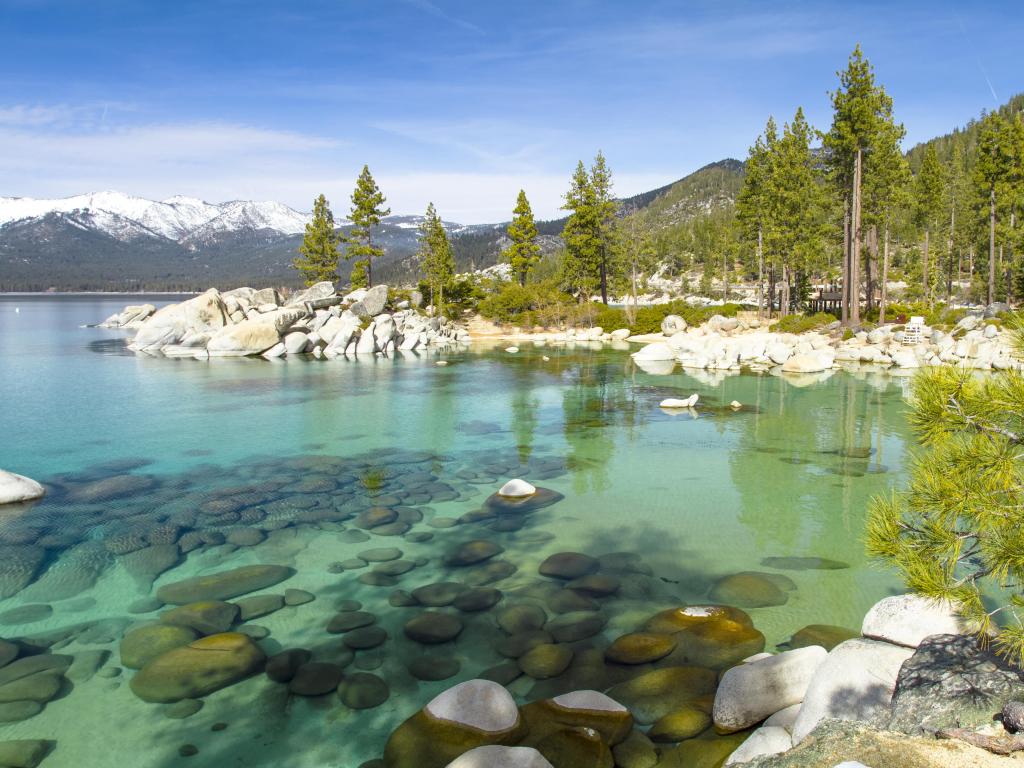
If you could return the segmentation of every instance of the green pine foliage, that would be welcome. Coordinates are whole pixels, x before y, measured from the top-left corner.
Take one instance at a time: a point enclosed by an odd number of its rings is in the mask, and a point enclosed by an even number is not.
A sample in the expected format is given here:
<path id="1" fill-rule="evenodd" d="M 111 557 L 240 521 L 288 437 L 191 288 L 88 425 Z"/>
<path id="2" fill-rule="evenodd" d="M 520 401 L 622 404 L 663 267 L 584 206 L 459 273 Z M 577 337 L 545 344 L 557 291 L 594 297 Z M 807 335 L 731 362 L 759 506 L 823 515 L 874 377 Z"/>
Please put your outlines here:
<path id="1" fill-rule="evenodd" d="M 569 291 L 586 301 L 600 288 L 601 232 L 601 223 L 597 196 L 589 174 L 582 161 L 579 161 L 570 183 L 570 189 L 566 194 L 563 209 L 570 212 L 562 233 L 566 253 L 563 261 L 564 281 Z"/>
<path id="2" fill-rule="evenodd" d="M 1024 528 L 1020 524 L 1020 510 L 1024 500 L 1024 373 L 1009 371 L 982 378 L 967 369 L 941 365 L 919 373 L 913 381 L 910 420 L 923 446 L 913 461 L 908 490 L 872 500 L 867 527 L 867 547 L 869 554 L 897 568 L 912 591 L 931 598 L 953 600 L 983 639 L 994 633 L 996 650 L 1018 664 L 1024 661 Z M 1018 349 L 1024 351 L 1019 330 L 1015 339 Z"/>
<path id="3" fill-rule="evenodd" d="M 926 150 L 920 170 L 915 179 L 914 212 L 916 225 L 923 234 L 921 256 L 923 289 L 925 301 L 930 302 L 933 298 L 936 281 L 935 256 L 931 236 L 945 214 L 945 203 L 946 173 L 933 147 Z"/>
<path id="4" fill-rule="evenodd" d="M 541 259 L 541 250 L 537 240 L 538 232 L 530 204 L 524 191 L 520 189 L 513 213 L 513 218 L 507 229 L 508 236 L 512 242 L 504 255 L 511 266 L 513 274 L 521 286 L 525 286 L 529 276 Z"/>
<path id="5" fill-rule="evenodd" d="M 443 315 L 445 306 L 444 299 L 446 288 L 450 289 L 454 280 L 455 266 L 452 248 L 441 219 L 432 202 L 428 206 L 424 219 L 420 227 L 420 246 L 418 254 L 420 265 L 430 292 L 431 303 L 435 308 L 435 314 Z"/>
<path id="6" fill-rule="evenodd" d="M 383 208 L 386 200 L 369 171 L 368 166 L 364 165 L 351 197 L 352 206 L 350 214 L 351 226 L 345 238 L 346 247 L 345 256 L 346 260 L 356 260 L 352 270 L 351 281 L 352 287 L 372 287 L 372 260 L 383 255 L 385 250 L 373 243 L 373 232 L 383 218 L 390 214 L 390 208 Z"/>
<path id="7" fill-rule="evenodd" d="M 315 200 L 311 221 L 306 224 L 303 240 L 298 250 L 300 255 L 293 262 L 293 267 L 300 272 L 306 285 L 310 286 L 323 281 L 334 281 L 338 279 L 337 269 L 340 256 L 338 245 L 339 238 L 334 226 L 334 218 L 327 199 L 322 193 Z"/>

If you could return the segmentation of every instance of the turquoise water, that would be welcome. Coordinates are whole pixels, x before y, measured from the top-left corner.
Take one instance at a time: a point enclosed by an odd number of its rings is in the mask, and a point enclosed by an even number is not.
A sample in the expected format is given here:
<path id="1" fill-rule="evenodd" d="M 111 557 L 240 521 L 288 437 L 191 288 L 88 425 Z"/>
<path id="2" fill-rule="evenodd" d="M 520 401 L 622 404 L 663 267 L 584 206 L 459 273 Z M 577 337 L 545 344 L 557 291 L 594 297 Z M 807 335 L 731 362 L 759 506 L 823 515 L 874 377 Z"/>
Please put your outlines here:
<path id="1" fill-rule="evenodd" d="M 867 499 L 900 483 L 909 437 L 903 414 L 904 380 L 861 371 L 792 382 L 769 375 L 654 375 L 634 368 L 626 350 L 597 345 L 522 347 L 516 356 L 487 346 L 392 360 L 171 360 L 128 353 L 122 332 L 81 327 L 106 318 L 134 297 L 3 297 L 0 304 L 0 466 L 51 485 L 50 495 L 31 509 L 0 512 L 0 545 L 37 565 L 0 568 L 0 588 L 30 582 L 0 601 L 0 638 L 32 638 L 68 655 L 110 650 L 98 673 L 73 682 L 38 715 L 0 726 L 0 739 L 45 738 L 57 742 L 44 766 L 357 765 L 378 755 L 388 732 L 438 692 L 499 662 L 492 611 L 464 615 L 459 639 L 427 650 L 459 664 L 459 673 L 445 681 L 418 682 L 405 667 L 424 650 L 401 632 L 416 609 L 391 606 L 392 592 L 459 577 L 441 564 L 442 555 L 469 538 L 494 541 L 516 572 L 490 584 L 506 595 L 499 607 L 538 587 L 537 565 L 552 552 L 632 553 L 643 565 L 616 597 L 601 602 L 607 642 L 661 608 L 704 601 L 715 580 L 746 569 L 783 574 L 797 584 L 784 605 L 748 610 L 771 648 L 808 623 L 857 627 L 870 604 L 899 587 L 892 575 L 865 562 L 861 538 Z M 201 711 L 181 721 L 134 697 L 119 666 L 117 643 L 125 631 L 158 615 L 130 613 L 127 607 L 168 582 L 253 562 L 291 565 L 297 574 L 270 593 L 292 587 L 310 590 L 318 599 L 249 622 L 270 630 L 263 649 L 310 648 L 317 660 L 344 662 L 339 637 L 324 630 L 341 600 L 358 600 L 390 634 L 383 646 L 359 653 L 346 671 L 369 667 L 390 685 L 389 700 L 377 708 L 351 711 L 334 696 L 299 698 L 261 675 L 209 695 Z M 511 521 L 482 520 L 446 528 L 453 519 L 475 511 L 504 481 L 517 475 L 564 495 L 563 501 Z M 166 564 L 121 554 L 160 526 L 176 527 L 176 533 L 258 529 L 258 545 L 206 544 Z M 415 567 L 377 587 L 358 580 L 373 567 L 343 571 L 336 565 L 369 548 L 395 546 Z M 410 530 L 391 537 L 361 533 L 351 517 L 382 500 L 400 511 Z M 772 570 L 763 558 L 826 557 L 851 566 L 836 570 Z M 210 501 L 250 493 L 247 508 L 219 517 L 208 514 Z M 660 399 L 701 395 L 697 413 L 665 414 Z M 29 613 L 30 622 L 4 623 L 4 611 L 28 605 L 52 607 Z M 533 683 L 522 677 L 509 688 L 527 698 Z M 193 757 L 178 756 L 183 743 L 199 748 Z"/>

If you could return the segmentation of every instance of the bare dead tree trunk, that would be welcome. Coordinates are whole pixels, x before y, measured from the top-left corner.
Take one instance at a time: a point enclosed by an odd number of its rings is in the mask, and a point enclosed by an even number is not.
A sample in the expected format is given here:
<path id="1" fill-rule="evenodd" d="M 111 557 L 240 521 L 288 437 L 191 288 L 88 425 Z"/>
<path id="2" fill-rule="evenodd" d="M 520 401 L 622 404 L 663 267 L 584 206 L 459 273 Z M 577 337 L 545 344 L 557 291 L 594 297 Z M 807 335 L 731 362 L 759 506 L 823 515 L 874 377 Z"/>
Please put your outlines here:
<path id="1" fill-rule="evenodd" d="M 759 222 L 758 227 L 758 242 L 757 246 L 758 268 L 758 316 L 759 320 L 764 319 L 764 271 L 763 248 L 762 226 Z"/>
<path id="2" fill-rule="evenodd" d="M 881 281 L 881 291 L 879 317 L 879 324 L 884 325 L 887 300 L 887 285 L 889 258 L 889 230 L 888 223 L 885 224 L 884 232 L 883 255 Z"/>
<path id="3" fill-rule="evenodd" d="M 852 214 L 852 257 L 850 269 L 851 279 L 851 302 L 850 323 L 857 326 L 860 322 L 860 274 L 861 216 L 862 151 L 858 148 L 855 159 L 854 206 Z"/>
<path id="4" fill-rule="evenodd" d="M 844 326 L 848 324 L 849 320 L 850 288 L 850 205 L 848 199 L 844 201 L 844 243 L 842 273 L 841 312 L 841 321 Z"/>
<path id="5" fill-rule="evenodd" d="M 989 274 L 988 281 L 987 302 L 990 306 L 994 301 L 996 267 L 995 262 L 996 257 L 995 240 L 996 210 L 996 201 L 995 188 L 993 185 L 990 189 L 989 204 L 989 231 L 990 238 L 989 247 Z"/>

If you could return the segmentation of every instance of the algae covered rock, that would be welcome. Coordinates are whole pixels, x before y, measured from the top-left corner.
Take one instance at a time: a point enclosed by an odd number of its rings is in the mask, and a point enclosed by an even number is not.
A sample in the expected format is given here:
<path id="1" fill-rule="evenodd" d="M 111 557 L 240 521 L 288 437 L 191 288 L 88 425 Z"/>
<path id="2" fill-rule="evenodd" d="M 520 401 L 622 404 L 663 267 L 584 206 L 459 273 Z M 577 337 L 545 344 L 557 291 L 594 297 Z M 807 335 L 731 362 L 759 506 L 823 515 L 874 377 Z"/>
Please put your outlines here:
<path id="1" fill-rule="evenodd" d="M 786 644 L 790 648 L 798 648 L 816 645 L 820 646 L 829 651 L 842 642 L 859 636 L 858 632 L 847 628 L 833 625 L 824 625 L 817 624 L 806 626 L 795 632 Z"/>
<path id="2" fill-rule="evenodd" d="M 724 577 L 716 583 L 710 593 L 710 598 L 716 601 L 745 608 L 769 607 L 783 605 L 788 601 L 788 592 L 796 587 L 787 577 L 774 574 L 766 574 L 755 572 L 743 572 Z"/>
<path id="3" fill-rule="evenodd" d="M 263 651 L 248 636 L 238 633 L 221 633 L 196 640 L 186 646 L 169 651 L 148 662 L 132 679 L 130 685 L 133 692 L 142 700 L 157 703 L 170 703 L 186 698 L 198 698 L 237 682 L 262 668 L 265 658 Z"/>
<path id="4" fill-rule="evenodd" d="M 752 619 L 743 610 L 731 606 L 717 605 L 693 605 L 668 609 L 652 616 L 644 625 L 644 631 L 650 632 L 671 634 L 701 624 L 724 619 L 748 626 L 753 626 Z"/>
<path id="5" fill-rule="evenodd" d="M 622 664 L 642 664 L 658 660 L 666 656 L 674 650 L 677 644 L 676 640 L 671 634 L 657 633 L 632 633 L 618 637 L 605 651 L 605 658 L 610 661 Z"/>
<path id="6" fill-rule="evenodd" d="M 120 652 L 121 664 L 130 669 L 140 669 L 150 661 L 171 650 L 188 645 L 199 637 L 199 633 L 190 627 L 170 624 L 156 624 L 137 628 L 126 634 L 120 644 Z"/>
<path id="7" fill-rule="evenodd" d="M 189 604 L 172 609 L 161 614 L 160 619 L 163 623 L 184 627 L 188 627 L 203 635 L 216 634 L 228 631 L 234 622 L 239 619 L 240 611 L 239 606 L 226 602 L 214 600 L 208 600 Z"/>
<path id="8" fill-rule="evenodd" d="M 764 651 L 765 639 L 763 634 L 751 626 L 722 618 L 721 620 L 704 622 L 676 634 L 677 646 L 668 658 L 680 663 L 720 670 L 730 667 L 751 656 Z"/>
<path id="9" fill-rule="evenodd" d="M 672 711 L 658 719 L 650 728 L 647 735 L 653 742 L 667 742 L 674 743 L 697 736 L 708 728 L 712 722 L 711 716 L 702 708 L 693 704 L 687 704 Z"/>
<path id="10" fill-rule="evenodd" d="M 494 745 L 488 745 L 475 748 L 463 754 L 450 763 L 445 768 L 553 768 L 551 764 L 535 749 L 528 747 L 514 747 Z"/>
<path id="11" fill-rule="evenodd" d="M 632 729 L 634 720 L 627 708 L 607 695 L 595 690 L 577 690 L 548 699 L 532 702 L 522 707 L 521 714 L 529 730 L 528 742 L 534 743 L 557 731 L 569 728 L 588 728 L 600 734 L 605 743 L 613 746 L 623 741 Z"/>
<path id="12" fill-rule="evenodd" d="M 249 565 L 225 571 L 195 577 L 161 586 L 157 591 L 156 597 L 167 604 L 180 605 L 209 600 L 225 600 L 275 585 L 295 575 L 294 569 L 278 565 Z"/>
<path id="13" fill-rule="evenodd" d="M 650 724 L 681 707 L 714 692 L 717 682 L 717 674 L 711 669 L 689 666 L 677 666 L 654 670 L 614 686 L 608 692 L 608 696 L 625 706 L 632 714 L 635 720 L 642 724 Z"/>
<path id="14" fill-rule="evenodd" d="M 520 743 L 526 731 L 514 699 L 502 686 L 490 681 L 477 679 L 465 682 L 448 689 L 437 696 L 422 710 L 405 721 L 390 735 L 384 750 L 384 765 L 388 768 L 443 768 L 458 757 L 477 747 L 491 745 L 511 746 Z"/>
<path id="15" fill-rule="evenodd" d="M 537 680 L 550 678 L 559 675 L 567 669 L 573 658 L 573 650 L 565 645 L 549 644 L 538 644 L 519 657 L 518 662 L 520 667 L 525 674 Z"/>

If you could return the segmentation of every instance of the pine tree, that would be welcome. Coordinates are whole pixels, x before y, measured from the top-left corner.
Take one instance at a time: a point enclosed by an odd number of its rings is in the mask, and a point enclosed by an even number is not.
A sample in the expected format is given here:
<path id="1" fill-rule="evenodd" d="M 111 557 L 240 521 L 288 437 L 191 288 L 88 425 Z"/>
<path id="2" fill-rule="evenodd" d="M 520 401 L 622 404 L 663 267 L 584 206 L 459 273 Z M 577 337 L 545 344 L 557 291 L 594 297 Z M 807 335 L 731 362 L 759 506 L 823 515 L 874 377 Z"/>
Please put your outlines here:
<path id="1" fill-rule="evenodd" d="M 930 246 L 930 235 L 944 213 L 945 206 L 944 193 L 946 182 L 944 170 L 939 160 L 934 146 L 930 146 L 925 153 L 920 170 L 915 180 L 915 222 L 923 233 L 922 266 L 922 281 L 925 301 L 930 304 L 932 300 L 934 276 Z"/>
<path id="2" fill-rule="evenodd" d="M 777 129 L 774 119 L 769 117 L 763 136 L 758 136 L 754 144 L 749 150 L 743 184 L 736 201 L 736 214 L 739 227 L 739 235 L 742 241 L 755 244 L 758 280 L 757 292 L 759 317 L 763 317 L 765 301 L 764 288 L 764 234 L 769 224 L 768 188 L 771 172 L 771 158 L 777 138 Z"/>
<path id="3" fill-rule="evenodd" d="M 1024 124 L 1019 114 L 1013 118 L 1006 118 L 996 111 L 985 116 L 981 123 L 978 139 L 978 147 L 973 176 L 977 192 L 984 201 L 988 216 L 989 272 L 988 280 L 987 301 L 990 305 L 995 301 L 997 236 L 1006 234 L 1015 222 L 1014 202 L 1019 203 L 1024 185 Z"/>
<path id="4" fill-rule="evenodd" d="M 614 270 L 613 261 L 614 250 L 613 243 L 617 205 L 612 195 L 612 174 L 606 163 L 603 153 L 599 150 L 591 167 L 590 180 L 594 198 L 598 247 L 598 276 L 602 301 L 606 306 L 608 302 L 608 282 Z"/>
<path id="5" fill-rule="evenodd" d="M 511 265 L 513 274 L 522 286 L 525 286 L 529 275 L 540 260 L 541 250 L 536 241 L 538 234 L 531 207 L 524 191 L 520 189 L 513 213 L 513 218 L 507 229 L 507 233 L 512 243 L 504 254 Z"/>
<path id="6" fill-rule="evenodd" d="M 345 240 L 347 245 L 345 255 L 346 260 L 356 259 L 356 263 L 353 267 L 351 280 L 353 287 L 360 287 L 365 280 L 366 287 L 372 287 L 372 260 L 385 254 L 383 248 L 374 245 L 372 238 L 373 231 L 380 223 L 381 219 L 389 215 L 391 210 L 382 207 L 386 200 L 369 171 L 368 166 L 364 165 L 351 197 L 352 205 L 350 216 L 352 226 Z"/>
<path id="7" fill-rule="evenodd" d="M 338 247 L 339 239 L 334 227 L 334 219 L 326 197 L 322 194 L 315 199 L 311 222 L 306 224 L 303 240 L 298 250 L 300 255 L 293 262 L 293 267 L 301 273 L 307 286 L 311 286 L 319 282 L 338 280 L 337 269 L 340 256 Z"/>
<path id="8" fill-rule="evenodd" d="M 773 223 L 767 230 L 766 250 L 771 260 L 780 267 L 782 278 L 782 294 L 780 309 L 782 316 L 788 314 L 791 301 L 790 291 L 797 274 L 812 269 L 821 250 L 823 195 L 816 173 L 816 164 L 810 145 L 812 131 L 799 107 L 792 121 L 784 125 L 782 136 L 774 143 L 770 155 L 765 190 L 769 221 Z"/>
<path id="9" fill-rule="evenodd" d="M 450 286 L 454 277 L 455 267 L 453 252 L 442 221 L 432 202 L 428 206 L 424 219 L 420 226 L 419 251 L 420 264 L 431 292 L 431 303 L 435 308 L 435 315 L 444 316 L 444 289 Z"/>
<path id="10" fill-rule="evenodd" d="M 925 448 L 913 461 L 908 490 L 872 501 L 867 528 L 868 553 L 896 567 L 911 590 L 929 598 L 953 600 L 984 640 L 989 630 L 996 630 L 995 649 L 1018 664 L 1024 661 L 1024 526 L 1020 526 L 1020 510 L 1024 502 L 1024 374 L 1015 370 L 1001 372 L 998 376 L 979 378 L 970 370 L 949 365 L 924 369 L 913 379 L 910 420 Z M 1000 603 L 993 608 L 987 607 L 982 595 L 995 597 Z M 1024 352 L 1020 331 L 1014 340 L 1019 351 Z"/>
<path id="11" fill-rule="evenodd" d="M 618 231 L 619 236 L 616 242 L 620 252 L 619 260 L 625 267 L 625 272 L 620 276 L 618 281 L 621 285 L 621 293 L 627 293 L 633 300 L 625 303 L 625 312 L 630 323 L 634 323 L 642 277 L 652 272 L 657 263 L 657 254 L 650 227 L 641 213 L 634 207 L 624 218 Z"/>
<path id="12" fill-rule="evenodd" d="M 954 277 L 958 284 L 961 278 L 962 251 L 967 240 L 967 224 L 969 220 L 968 207 L 968 185 L 965 162 L 961 146 L 957 144 L 953 148 L 945 173 L 946 183 L 945 197 L 947 205 L 948 228 L 945 299 L 948 304 L 952 299 Z"/>
<path id="13" fill-rule="evenodd" d="M 866 156 L 872 152 L 887 124 L 893 123 L 892 100 L 875 81 L 873 69 L 857 44 L 851 55 L 846 70 L 838 73 L 841 88 L 831 94 L 833 109 L 833 123 L 828 133 L 822 136 L 826 162 L 832 179 L 843 198 L 846 222 L 849 230 L 843 263 L 843 321 L 858 324 L 860 319 L 860 267 L 862 236 L 862 187 Z"/>
<path id="14" fill-rule="evenodd" d="M 587 302 L 600 285 L 599 275 L 601 255 L 600 222 L 595 192 L 589 174 L 581 160 L 573 175 L 569 190 L 566 194 L 563 210 L 571 211 L 563 228 L 562 238 L 565 245 L 565 257 L 563 261 L 563 278 L 569 289 Z"/>

